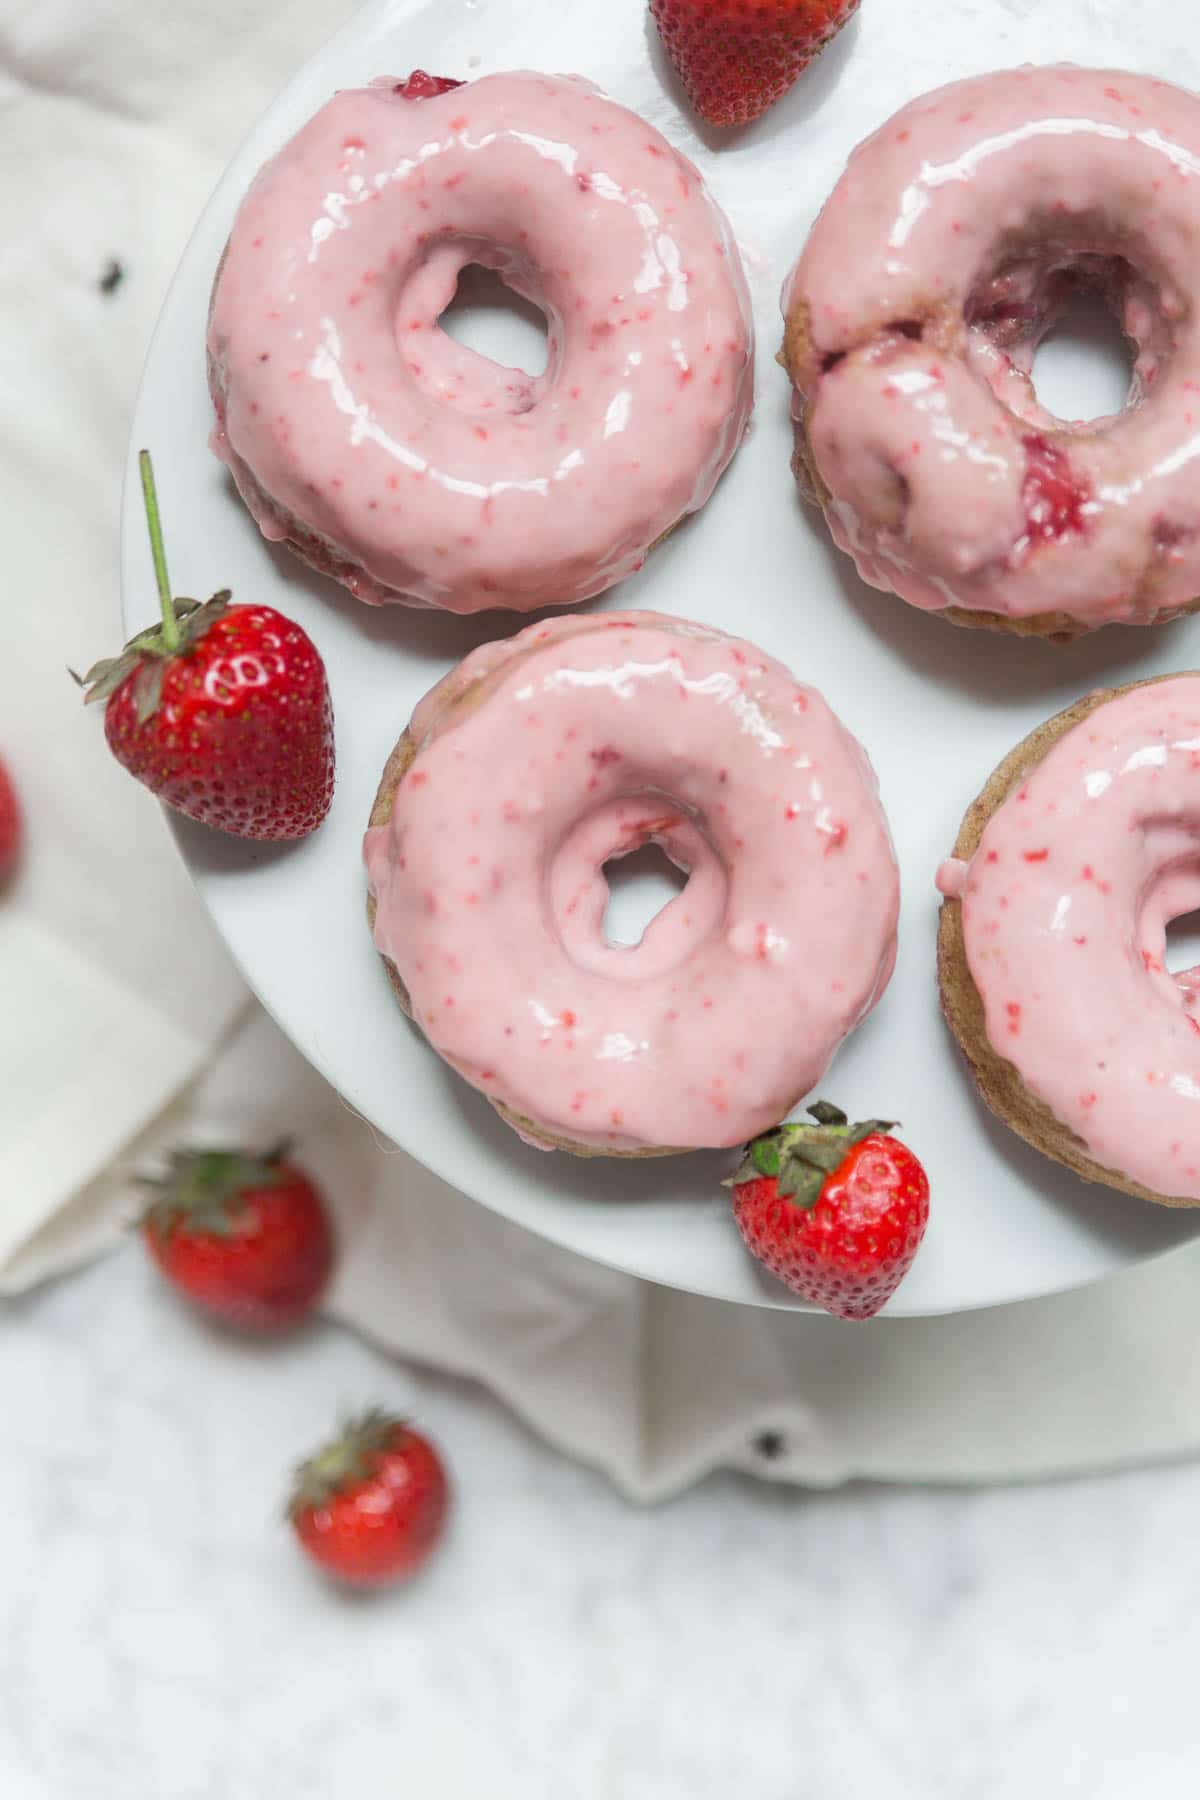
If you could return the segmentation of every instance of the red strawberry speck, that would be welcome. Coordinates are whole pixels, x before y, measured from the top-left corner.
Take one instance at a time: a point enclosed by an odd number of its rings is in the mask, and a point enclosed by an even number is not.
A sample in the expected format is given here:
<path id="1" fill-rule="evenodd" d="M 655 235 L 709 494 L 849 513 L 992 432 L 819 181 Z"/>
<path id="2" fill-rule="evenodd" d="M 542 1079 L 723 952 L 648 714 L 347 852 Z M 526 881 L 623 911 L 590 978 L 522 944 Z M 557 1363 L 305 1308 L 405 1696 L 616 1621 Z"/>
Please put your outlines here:
<path id="1" fill-rule="evenodd" d="M 463 81 L 451 78 L 433 76 L 419 69 L 413 71 L 405 81 L 394 83 L 392 92 L 410 102 L 433 98 L 464 85 Z"/>
<path id="2" fill-rule="evenodd" d="M 1075 476 L 1064 450 L 1040 434 L 1029 434 L 1023 440 L 1026 456 L 1026 468 L 1023 491 L 1027 536 L 1033 543 L 1050 543 L 1073 534 L 1081 534 L 1085 528 L 1085 510 L 1091 498 L 1090 488 Z"/>

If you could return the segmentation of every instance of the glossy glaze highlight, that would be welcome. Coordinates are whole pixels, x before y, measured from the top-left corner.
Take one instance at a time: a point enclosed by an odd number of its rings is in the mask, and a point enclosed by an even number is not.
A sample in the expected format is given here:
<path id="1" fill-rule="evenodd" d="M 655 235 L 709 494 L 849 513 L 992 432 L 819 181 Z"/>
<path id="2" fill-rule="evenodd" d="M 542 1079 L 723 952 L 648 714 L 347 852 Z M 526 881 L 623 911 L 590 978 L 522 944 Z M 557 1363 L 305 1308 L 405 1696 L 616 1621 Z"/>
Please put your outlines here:
<path id="1" fill-rule="evenodd" d="M 389 80 L 337 94 L 258 175 L 240 209 L 214 292 L 208 335 L 210 382 L 218 419 L 213 441 L 265 535 L 286 540 L 366 601 L 404 600 L 466 613 L 497 606 L 522 611 L 585 599 L 637 570 L 652 542 L 705 502 L 744 434 L 753 398 L 753 335 L 747 291 L 732 234 L 694 167 L 645 122 L 577 78 L 515 73 L 484 78 L 433 98 L 411 99 Z M 503 368 L 458 343 L 437 326 L 467 263 L 491 267 L 548 317 L 548 368 L 538 377 Z"/>
<path id="2" fill-rule="evenodd" d="M 937 874 L 940 892 L 960 899 L 967 963 L 984 1005 L 988 1041 L 1100 1165 L 1126 1175 L 1154 1193 L 1200 1200 L 1200 969 L 1172 973 L 1165 962 L 1168 923 L 1200 907 L 1200 675 L 1188 674 L 1138 686 L 1101 705 L 1059 739 L 989 820 L 970 863 L 951 858 Z"/>
<path id="3" fill-rule="evenodd" d="M 1116 621 L 1151 623 L 1168 618 L 1200 596 L 1200 113 L 1197 96 L 1147 76 L 1064 67 L 1022 69 L 958 82 L 910 103 L 856 151 L 815 226 L 783 293 L 799 440 L 837 542 L 854 557 L 864 579 L 926 610 L 958 608 L 1079 631 Z M 1059 420 L 1040 407 L 1029 376 L 1036 345 L 1080 286 L 1105 294 L 1133 348 L 1130 401 L 1119 416 L 1083 422 Z"/>
<path id="4" fill-rule="evenodd" d="M 475 1086 L 550 1137 L 603 1149 L 732 1146 L 779 1120 L 815 1085 L 841 1040 L 879 999 L 894 965 L 898 876 L 873 773 L 862 750 L 818 695 L 753 646 L 698 625 L 637 612 L 555 620 L 474 652 L 420 703 L 409 728 L 418 752 L 398 788 L 389 825 L 369 830 L 364 847 L 379 951 L 396 965 L 418 1022 L 436 1049 Z M 604 863 L 652 840 L 691 876 L 634 947 L 615 947 L 603 937 Z"/>

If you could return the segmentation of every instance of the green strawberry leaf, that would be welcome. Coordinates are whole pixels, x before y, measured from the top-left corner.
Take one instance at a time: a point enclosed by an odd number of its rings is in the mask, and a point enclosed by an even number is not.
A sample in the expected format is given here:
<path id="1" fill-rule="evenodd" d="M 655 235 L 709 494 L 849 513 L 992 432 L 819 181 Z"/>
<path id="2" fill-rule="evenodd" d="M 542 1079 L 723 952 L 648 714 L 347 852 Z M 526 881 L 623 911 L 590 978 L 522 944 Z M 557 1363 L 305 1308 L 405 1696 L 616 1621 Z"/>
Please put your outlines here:
<path id="1" fill-rule="evenodd" d="M 776 1178 L 779 1195 L 806 1209 L 816 1205 L 828 1179 L 839 1171 L 852 1148 L 872 1135 L 893 1130 L 893 1122 L 873 1119 L 850 1124 L 845 1113 L 827 1101 L 818 1101 L 807 1109 L 815 1123 L 791 1120 L 758 1137 L 745 1147 L 739 1168 L 722 1184 L 732 1189 L 758 1178 Z"/>

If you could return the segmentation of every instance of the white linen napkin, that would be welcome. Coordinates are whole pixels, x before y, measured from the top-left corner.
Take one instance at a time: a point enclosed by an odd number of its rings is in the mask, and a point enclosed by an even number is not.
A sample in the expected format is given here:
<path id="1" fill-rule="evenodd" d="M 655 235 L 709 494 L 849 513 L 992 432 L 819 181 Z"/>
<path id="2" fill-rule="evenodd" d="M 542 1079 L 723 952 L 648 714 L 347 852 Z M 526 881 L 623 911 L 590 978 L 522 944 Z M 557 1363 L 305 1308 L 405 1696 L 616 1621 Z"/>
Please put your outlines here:
<path id="1" fill-rule="evenodd" d="M 6 225 L 0 257 L 0 464 L 6 606 L 0 674 L 0 751 L 11 763 L 29 814 L 29 851 L 17 884 L 0 902 L 0 1294 L 62 1271 L 116 1240 L 134 1205 L 129 1172 L 170 1142 L 225 1136 L 261 1144 L 303 1123 L 303 1153 L 338 1210 L 343 1254 L 330 1310 L 389 1349 L 481 1380 L 555 1445 L 607 1471 L 632 1497 L 658 1499 L 717 1465 L 818 1485 L 858 1476 L 912 1480 L 1027 1478 L 1191 1451 L 1200 1446 L 1200 1249 L 1190 1249 L 1081 1294 L 958 1318 L 852 1326 L 814 1317 L 756 1312 L 668 1292 L 568 1256 L 489 1214 L 377 1139 L 298 1056 L 246 995 L 196 900 L 154 803 L 105 756 L 99 717 L 85 715 L 65 672 L 117 647 L 117 490 L 138 371 L 157 307 L 190 225 L 234 143 L 294 68 L 349 10 L 344 0 L 294 0 L 275 11 L 240 0 L 187 0 L 157 12 L 126 0 L 48 0 L 0 14 L 0 165 Z"/>
<path id="2" fill-rule="evenodd" d="M 210 186 L 213 160 L 139 115 L 139 91 L 151 86 L 144 14 L 65 3 L 0 16 L 0 90 L 5 108 L 0 163 L 5 229 L 0 264 L 0 501 L 3 513 L 5 607 L 0 675 L 0 745 L 24 800 L 30 846 L 15 887 L 0 902 L 0 1269 L 34 1274 L 26 1242 L 103 1170 L 123 1145 L 195 1075 L 245 1003 L 245 995 L 191 890 L 158 810 L 105 755 L 100 717 L 86 715 L 68 673 L 120 645 L 115 524 L 126 433 L 145 343 L 185 223 Z M 59 1233 L 63 1256 L 82 1254 L 91 1237 L 76 1206 L 79 1236 Z M 127 277 L 107 293 L 100 285 L 113 257 L 128 265 Z M 165 20 L 156 36 L 160 58 L 171 35 Z"/>
<path id="3" fill-rule="evenodd" d="M 560 1251 L 480 1207 L 374 1136 L 255 1007 L 199 1079 L 126 1149 L 115 1169 L 50 1218 L 0 1274 L 9 1284 L 48 1271 L 86 1245 L 115 1240 L 138 1204 L 126 1174 L 175 1140 L 268 1143 L 302 1126 L 302 1154 L 334 1206 L 342 1252 L 328 1310 L 390 1351 L 482 1382 L 556 1447 L 606 1472 L 630 1498 L 659 1501 L 717 1466 L 818 1487 L 853 1479 L 990 1482 L 1037 1478 L 1185 1453 L 1200 1446 L 1200 1328 L 1195 1301 L 1200 1253 L 1190 1248 L 1098 1286 L 1059 1298 L 941 1319 L 844 1324 L 823 1317 L 749 1310 L 661 1289 Z"/>

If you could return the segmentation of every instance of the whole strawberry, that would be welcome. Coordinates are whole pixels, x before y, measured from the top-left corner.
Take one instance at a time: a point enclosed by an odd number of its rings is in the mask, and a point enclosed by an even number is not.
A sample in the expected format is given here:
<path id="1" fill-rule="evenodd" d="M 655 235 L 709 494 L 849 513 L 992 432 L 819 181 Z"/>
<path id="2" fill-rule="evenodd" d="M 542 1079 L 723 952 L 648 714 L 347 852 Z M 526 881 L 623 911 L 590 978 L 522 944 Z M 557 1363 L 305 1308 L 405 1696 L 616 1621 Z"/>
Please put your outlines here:
<path id="1" fill-rule="evenodd" d="M 733 1189 L 734 1218 L 748 1248 L 772 1273 L 803 1298 L 840 1318 L 859 1320 L 873 1316 L 893 1294 L 913 1263 L 928 1221 L 929 1187 L 924 1169 L 913 1153 L 890 1133 L 889 1122 L 873 1120 L 851 1125 L 842 1111 L 823 1101 L 808 1109 L 814 1122 L 785 1123 L 748 1144 L 742 1164 L 727 1185 Z"/>
<path id="2" fill-rule="evenodd" d="M 211 1316 L 253 1332 L 268 1333 L 293 1327 L 311 1313 L 328 1283 L 335 1257 L 331 1225 L 319 1192 L 303 1170 L 288 1160 L 286 1145 L 261 1156 L 226 1150 L 184 1149 L 172 1154 L 166 1174 L 143 1181 L 155 1195 L 139 1222 L 144 1240 L 157 1266 L 180 1292 Z"/>
<path id="3" fill-rule="evenodd" d="M 442 1537 L 449 1503 L 449 1488 L 444 1466 L 434 1445 L 400 1419 L 377 1408 L 344 1425 L 336 1438 L 298 1468 L 288 1511 L 293 1528 L 305 1552 L 328 1573 L 355 1587 L 378 1587 L 409 1577 L 425 1563 Z"/>
<path id="4" fill-rule="evenodd" d="M 11 778 L 5 765 L 0 760 L 0 883 L 6 881 L 12 874 L 19 858 L 23 837 L 22 813 Z"/>
<path id="5" fill-rule="evenodd" d="M 236 836 L 264 840 L 296 839 L 314 831 L 328 813 L 334 788 L 334 747 L 332 709 L 324 665 L 313 643 L 300 627 L 267 605 L 231 605 L 228 589 L 204 603 L 171 597 L 149 454 L 142 451 L 140 464 L 162 614 L 162 623 L 136 635 L 118 658 L 97 663 L 82 680 L 88 703 L 105 701 L 105 736 L 116 759 L 167 804 L 204 824 Z"/>
<path id="6" fill-rule="evenodd" d="M 696 111 L 711 124 L 724 127 L 743 125 L 762 114 L 788 90 L 808 63 L 824 48 L 856 10 L 860 0 L 650 0 L 650 8 L 666 51 Z"/>

